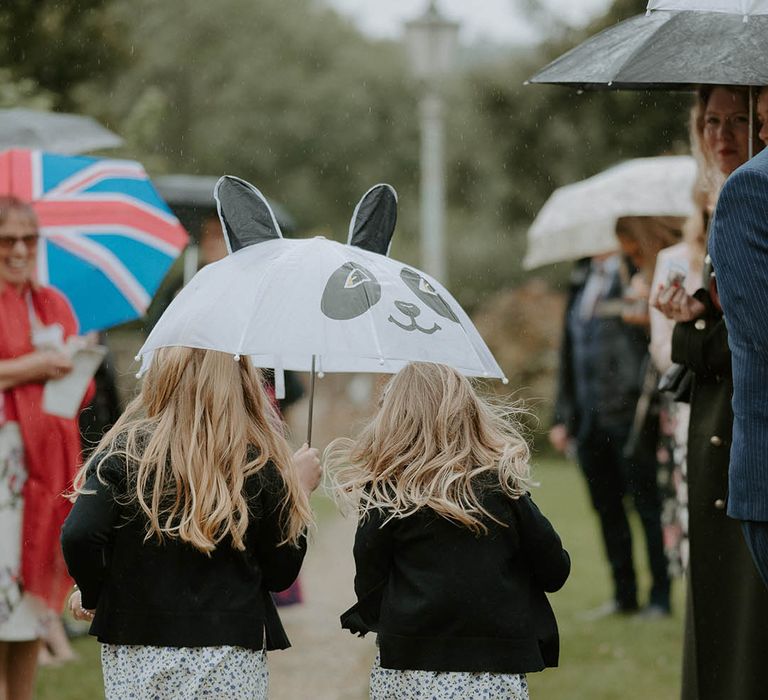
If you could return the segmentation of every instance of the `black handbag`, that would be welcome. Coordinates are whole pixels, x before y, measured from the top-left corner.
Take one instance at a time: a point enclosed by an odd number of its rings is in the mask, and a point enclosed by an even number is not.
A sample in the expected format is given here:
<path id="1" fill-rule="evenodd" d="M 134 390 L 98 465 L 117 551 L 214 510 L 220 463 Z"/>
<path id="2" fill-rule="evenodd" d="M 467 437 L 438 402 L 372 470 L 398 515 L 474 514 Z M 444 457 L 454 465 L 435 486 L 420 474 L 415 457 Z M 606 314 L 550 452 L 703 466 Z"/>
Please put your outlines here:
<path id="1" fill-rule="evenodd" d="M 695 374 L 691 369 L 683 365 L 677 364 L 673 364 L 661 377 L 658 384 L 658 390 L 665 393 L 669 393 L 675 401 L 689 403 Z"/>

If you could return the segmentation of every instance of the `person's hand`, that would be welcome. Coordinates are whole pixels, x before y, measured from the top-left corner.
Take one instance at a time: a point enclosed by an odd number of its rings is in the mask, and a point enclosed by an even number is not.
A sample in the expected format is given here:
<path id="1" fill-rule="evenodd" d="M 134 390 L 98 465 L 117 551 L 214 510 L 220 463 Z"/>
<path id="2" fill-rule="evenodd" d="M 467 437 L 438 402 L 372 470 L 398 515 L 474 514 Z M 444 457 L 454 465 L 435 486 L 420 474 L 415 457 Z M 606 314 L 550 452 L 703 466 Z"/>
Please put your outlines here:
<path id="1" fill-rule="evenodd" d="M 39 381 L 46 381 L 50 379 L 59 379 L 68 374 L 72 371 L 73 367 L 72 361 L 65 353 L 54 350 L 44 350 L 40 351 L 36 351 L 27 356 L 31 374 Z"/>
<path id="2" fill-rule="evenodd" d="M 700 318 L 707 310 L 704 304 L 687 293 L 683 286 L 678 284 L 660 287 L 652 305 L 668 318 L 676 322 L 685 322 Z"/>
<path id="3" fill-rule="evenodd" d="M 300 449 L 293 455 L 293 460 L 300 484 L 308 495 L 312 493 L 318 486 L 321 479 L 322 471 L 318 449 L 309 447 L 305 442 Z"/>
<path id="4" fill-rule="evenodd" d="M 99 335 L 97 331 L 92 331 L 82 336 L 81 336 L 83 343 L 83 347 L 93 347 L 99 343 Z"/>
<path id="5" fill-rule="evenodd" d="M 75 590 L 70 597 L 68 605 L 70 611 L 74 619 L 84 621 L 92 621 L 95 613 L 95 611 L 86 609 L 82 607 L 82 596 L 80 590 Z"/>
<path id="6" fill-rule="evenodd" d="M 570 440 L 566 426 L 562 424 L 556 424 L 549 430 L 549 440 L 552 446 L 560 453 L 565 454 L 568 450 Z"/>

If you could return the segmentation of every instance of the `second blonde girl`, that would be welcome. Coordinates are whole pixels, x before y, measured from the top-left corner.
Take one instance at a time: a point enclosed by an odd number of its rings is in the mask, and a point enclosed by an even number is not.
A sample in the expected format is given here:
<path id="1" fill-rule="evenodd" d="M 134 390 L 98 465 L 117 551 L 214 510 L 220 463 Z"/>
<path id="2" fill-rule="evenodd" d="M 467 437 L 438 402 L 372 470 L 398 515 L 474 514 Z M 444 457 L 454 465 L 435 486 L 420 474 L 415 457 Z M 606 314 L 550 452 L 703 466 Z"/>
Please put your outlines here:
<path id="1" fill-rule="evenodd" d="M 371 672 L 371 697 L 377 700 L 393 698 L 502 697 L 523 700 L 528 697 L 525 674 L 558 664 L 557 624 L 544 592 L 560 589 L 570 572 L 570 561 L 555 531 L 527 494 L 529 449 L 507 413 L 478 397 L 469 381 L 451 368 L 439 364 L 413 363 L 401 370 L 386 386 L 378 412 L 357 440 L 336 440 L 325 453 L 337 496 L 358 505 L 359 517 L 355 546 L 357 604 L 342 616 L 342 626 L 356 633 L 378 632 L 379 653 Z"/>

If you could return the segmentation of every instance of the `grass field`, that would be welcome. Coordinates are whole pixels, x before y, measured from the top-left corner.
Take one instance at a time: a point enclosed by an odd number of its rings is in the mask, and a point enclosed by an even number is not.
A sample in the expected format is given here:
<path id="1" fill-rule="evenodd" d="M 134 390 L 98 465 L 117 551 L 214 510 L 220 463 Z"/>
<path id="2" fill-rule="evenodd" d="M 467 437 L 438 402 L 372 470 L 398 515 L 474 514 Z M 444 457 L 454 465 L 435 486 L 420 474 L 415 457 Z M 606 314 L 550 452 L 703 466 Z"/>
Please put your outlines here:
<path id="1" fill-rule="evenodd" d="M 559 531 L 572 557 L 573 569 L 571 577 L 562 591 L 551 597 L 559 622 L 561 638 L 561 667 L 529 676 L 532 700 L 674 700 L 679 697 L 680 656 L 682 641 L 682 583 L 676 580 L 673 591 L 674 613 L 670 619 L 644 621 L 636 618 L 614 618 L 585 622 L 582 613 L 603 603 L 610 598 L 609 580 L 594 520 L 579 471 L 576 467 L 561 461 L 549 460 L 541 463 L 535 474 L 542 487 L 536 490 L 534 498 Z M 39 676 L 38 700 L 89 700 L 103 697 L 97 643 L 91 639 L 78 639 L 74 645 L 81 659 L 63 667 L 42 669 Z M 636 547 L 637 568 L 641 573 L 641 591 L 647 591 L 648 585 L 643 546 Z M 332 510 L 324 503 L 319 509 L 321 529 L 325 520 L 334 516 Z M 295 700 L 312 700 L 311 684 L 307 684 L 307 695 Z M 642 544 L 636 521 L 636 542 Z M 306 667 L 307 678 L 312 678 L 313 668 Z"/>

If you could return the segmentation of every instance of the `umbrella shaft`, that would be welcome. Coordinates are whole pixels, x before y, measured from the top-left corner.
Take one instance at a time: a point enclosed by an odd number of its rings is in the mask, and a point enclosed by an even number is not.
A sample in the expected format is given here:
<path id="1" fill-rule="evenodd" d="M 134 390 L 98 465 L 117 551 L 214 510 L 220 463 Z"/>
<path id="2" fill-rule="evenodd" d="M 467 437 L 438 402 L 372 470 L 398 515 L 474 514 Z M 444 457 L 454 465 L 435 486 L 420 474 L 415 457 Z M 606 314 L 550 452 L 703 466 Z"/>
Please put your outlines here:
<path id="1" fill-rule="evenodd" d="M 315 388 L 315 379 L 316 373 L 315 369 L 316 363 L 316 356 L 313 354 L 311 364 L 310 387 L 308 416 L 307 439 L 306 441 L 308 446 L 311 446 L 312 434 L 313 412 L 313 408 Z"/>

